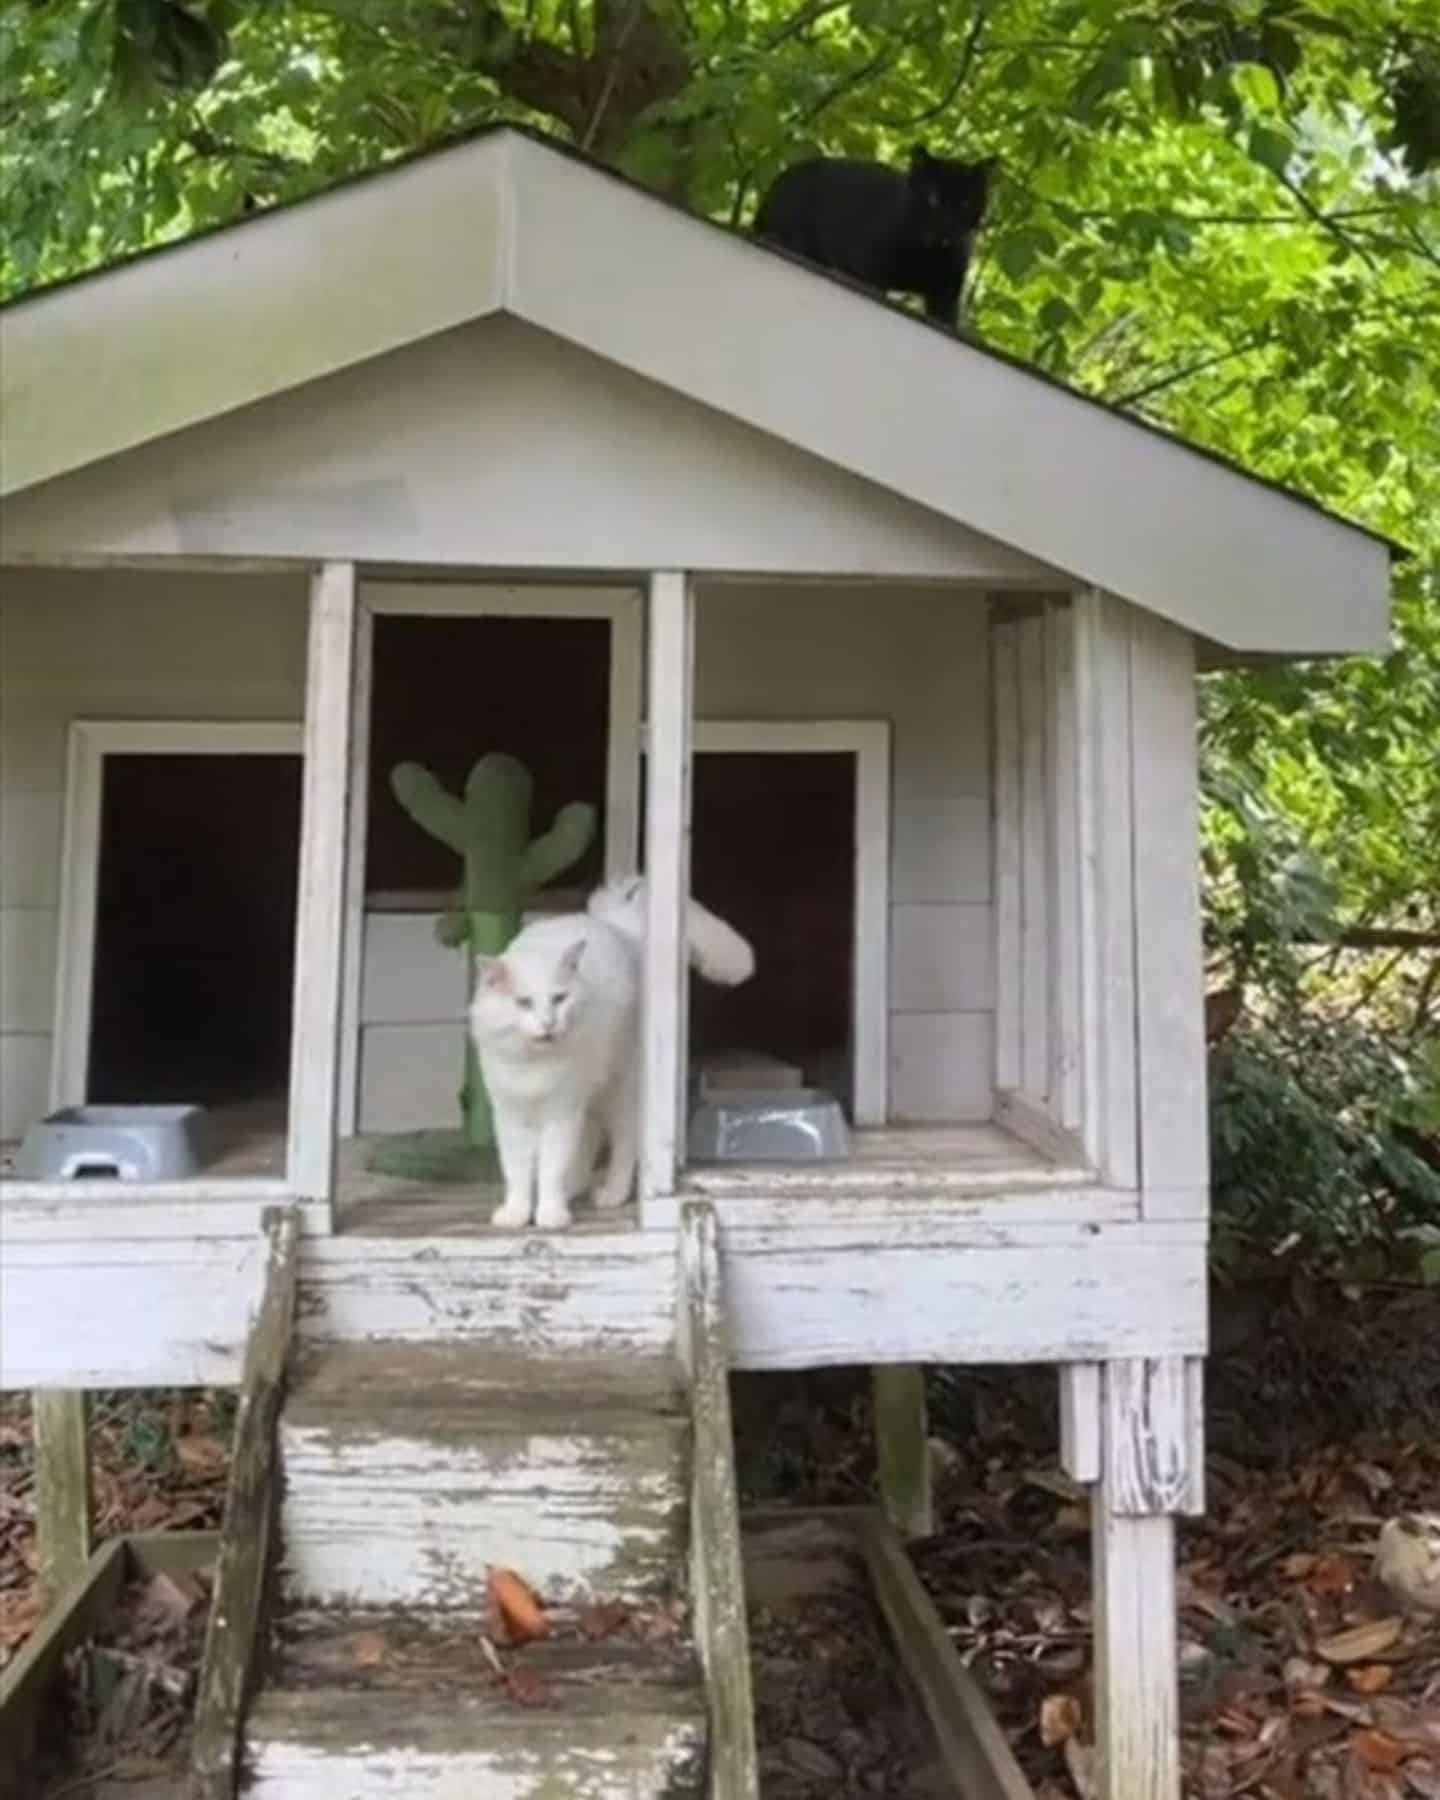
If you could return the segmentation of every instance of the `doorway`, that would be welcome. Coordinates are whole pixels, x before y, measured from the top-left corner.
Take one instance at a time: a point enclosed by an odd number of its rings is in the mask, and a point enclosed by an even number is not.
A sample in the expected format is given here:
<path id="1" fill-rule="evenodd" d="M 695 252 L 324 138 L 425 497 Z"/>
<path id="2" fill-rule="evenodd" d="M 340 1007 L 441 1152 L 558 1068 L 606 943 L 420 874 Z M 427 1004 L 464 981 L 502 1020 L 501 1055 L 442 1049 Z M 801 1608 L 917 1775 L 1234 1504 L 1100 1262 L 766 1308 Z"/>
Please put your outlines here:
<path id="1" fill-rule="evenodd" d="M 282 1121 L 289 1075 L 302 781 L 301 733 L 297 725 L 86 721 L 72 727 L 61 923 L 61 972 L 53 1095 L 55 1103 L 198 1103 L 214 1109 L 262 1109 Z"/>

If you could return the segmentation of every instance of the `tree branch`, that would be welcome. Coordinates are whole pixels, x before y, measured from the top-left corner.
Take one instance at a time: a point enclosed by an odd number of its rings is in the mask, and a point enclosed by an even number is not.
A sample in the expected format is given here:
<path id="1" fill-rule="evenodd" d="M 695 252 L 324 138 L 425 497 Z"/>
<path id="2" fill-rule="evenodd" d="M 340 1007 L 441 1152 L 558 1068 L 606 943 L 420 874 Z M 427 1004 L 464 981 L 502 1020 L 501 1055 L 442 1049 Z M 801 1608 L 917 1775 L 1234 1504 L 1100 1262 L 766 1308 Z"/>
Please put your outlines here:
<path id="1" fill-rule="evenodd" d="M 1109 404 L 1122 408 L 1132 406 L 1205 370 L 1251 353 L 1269 343 L 1269 332 L 1260 332 L 1244 343 L 1213 354 L 1186 365 L 1127 393 L 1109 400 Z"/>
<path id="2" fill-rule="evenodd" d="M 977 6 L 962 51 L 959 67 L 953 81 L 940 100 L 933 106 L 923 110 L 907 121 L 900 122 L 895 129 L 910 130 L 939 116 L 949 109 L 966 83 L 975 62 L 983 32 L 988 20 L 986 6 L 983 0 Z"/>

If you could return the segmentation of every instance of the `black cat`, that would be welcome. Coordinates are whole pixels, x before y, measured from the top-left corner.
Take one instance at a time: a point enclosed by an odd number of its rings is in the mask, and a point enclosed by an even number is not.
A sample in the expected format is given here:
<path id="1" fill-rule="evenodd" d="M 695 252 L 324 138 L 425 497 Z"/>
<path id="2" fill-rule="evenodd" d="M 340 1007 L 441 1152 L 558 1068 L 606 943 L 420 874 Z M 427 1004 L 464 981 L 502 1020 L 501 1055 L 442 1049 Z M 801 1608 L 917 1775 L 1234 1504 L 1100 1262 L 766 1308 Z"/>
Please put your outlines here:
<path id="1" fill-rule="evenodd" d="M 884 165 L 860 160 L 820 158 L 793 165 L 777 178 L 760 203 L 755 222 L 756 233 L 822 267 L 841 273 L 880 291 L 921 295 L 928 317 L 954 324 L 974 236 L 983 219 L 994 158 L 975 163 L 938 159 L 918 146 L 913 152 L 908 174 Z"/>

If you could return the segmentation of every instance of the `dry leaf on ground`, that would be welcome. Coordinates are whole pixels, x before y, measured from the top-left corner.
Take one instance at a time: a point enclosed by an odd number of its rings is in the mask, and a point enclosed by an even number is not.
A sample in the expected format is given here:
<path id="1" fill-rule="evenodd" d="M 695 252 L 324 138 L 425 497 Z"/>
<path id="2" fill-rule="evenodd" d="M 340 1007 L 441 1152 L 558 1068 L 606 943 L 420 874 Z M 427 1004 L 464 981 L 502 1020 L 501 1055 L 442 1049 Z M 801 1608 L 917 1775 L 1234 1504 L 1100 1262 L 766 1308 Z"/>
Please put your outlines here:
<path id="1" fill-rule="evenodd" d="M 488 1578 L 489 1595 L 499 1613 L 510 1641 L 519 1644 L 543 1638 L 548 1634 L 549 1626 L 538 1598 L 526 1582 L 513 1569 L 491 1568 Z"/>

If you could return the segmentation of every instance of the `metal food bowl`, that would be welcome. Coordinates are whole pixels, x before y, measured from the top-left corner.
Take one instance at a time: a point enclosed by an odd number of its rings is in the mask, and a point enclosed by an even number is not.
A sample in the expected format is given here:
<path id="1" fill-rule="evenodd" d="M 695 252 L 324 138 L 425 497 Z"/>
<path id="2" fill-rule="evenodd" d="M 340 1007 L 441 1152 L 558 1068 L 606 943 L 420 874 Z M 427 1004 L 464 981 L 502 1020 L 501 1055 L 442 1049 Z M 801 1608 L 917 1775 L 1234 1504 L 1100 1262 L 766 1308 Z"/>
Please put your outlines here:
<path id="1" fill-rule="evenodd" d="M 817 1088 L 801 1088 L 713 1093 L 692 1109 L 688 1133 L 688 1156 L 695 1162 L 742 1161 L 802 1161 L 842 1159 L 849 1153 L 849 1132 L 840 1106 L 834 1097 Z"/>
<path id="2" fill-rule="evenodd" d="M 205 1109 L 197 1105 L 83 1105 L 62 1108 L 29 1128 L 15 1157 L 15 1176 L 43 1180 L 111 1178 L 123 1181 L 164 1181 L 185 1179 L 202 1165 Z"/>

